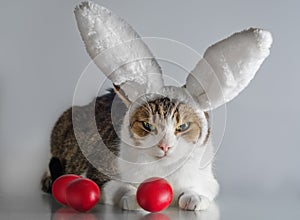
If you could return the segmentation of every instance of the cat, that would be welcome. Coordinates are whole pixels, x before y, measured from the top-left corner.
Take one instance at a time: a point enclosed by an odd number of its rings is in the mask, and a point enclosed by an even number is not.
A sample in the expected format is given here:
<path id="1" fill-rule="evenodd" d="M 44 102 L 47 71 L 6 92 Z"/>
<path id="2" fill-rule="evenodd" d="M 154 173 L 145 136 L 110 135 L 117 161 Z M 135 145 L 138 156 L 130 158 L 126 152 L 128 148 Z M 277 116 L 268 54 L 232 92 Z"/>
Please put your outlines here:
<path id="1" fill-rule="evenodd" d="M 71 173 L 88 177 L 98 184 L 102 192 L 102 203 L 120 206 L 122 209 L 135 210 L 140 208 L 136 200 L 135 195 L 138 183 L 154 175 L 161 174 L 173 187 L 174 199 L 172 204 L 186 210 L 203 210 L 207 208 L 218 192 L 219 186 L 212 172 L 212 162 L 200 169 L 200 160 L 203 155 L 203 151 L 213 150 L 210 138 L 209 116 L 188 103 L 187 97 L 172 97 L 173 90 L 179 88 L 166 87 L 164 92 L 167 96 L 160 95 L 145 99 L 134 110 L 128 111 L 128 101 L 121 93 L 110 90 L 108 94 L 98 97 L 88 105 L 80 107 L 74 107 L 69 109 L 63 113 L 54 126 L 51 137 L 51 151 L 52 157 L 49 164 L 49 171 L 45 173 L 42 179 L 42 191 L 51 192 L 51 185 L 55 179 L 64 174 Z M 143 168 L 137 165 L 133 167 L 125 164 L 118 164 L 105 154 L 98 153 L 97 159 L 101 164 L 108 163 L 113 175 L 113 170 L 120 174 L 120 178 L 128 181 L 132 179 L 137 181 L 129 183 L 113 179 L 108 175 L 99 171 L 88 161 L 78 145 L 75 134 L 73 127 L 72 116 L 76 112 L 75 120 L 85 125 L 82 134 L 83 138 L 88 137 L 96 142 L 88 145 L 102 145 L 100 140 L 92 136 L 101 136 L 104 144 L 116 155 L 136 163 L 140 162 L 149 163 Z M 95 109 L 95 120 L 99 134 L 89 134 L 92 121 L 87 115 Z M 117 106 L 119 113 L 113 123 L 111 117 L 112 103 Z M 172 166 L 176 165 L 176 169 L 172 170 Z M 116 120 L 120 126 L 116 126 Z M 121 132 L 121 138 L 117 134 Z M 127 146 L 135 146 L 134 148 Z"/>

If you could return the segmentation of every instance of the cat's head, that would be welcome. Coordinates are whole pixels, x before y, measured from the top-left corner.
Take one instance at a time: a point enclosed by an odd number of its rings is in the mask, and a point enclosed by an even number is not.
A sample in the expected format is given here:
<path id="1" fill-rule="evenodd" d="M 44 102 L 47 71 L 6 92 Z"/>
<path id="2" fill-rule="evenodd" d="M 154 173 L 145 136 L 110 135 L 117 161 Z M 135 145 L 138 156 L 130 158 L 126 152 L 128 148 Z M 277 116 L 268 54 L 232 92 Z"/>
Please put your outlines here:
<path id="1" fill-rule="evenodd" d="M 134 148 L 133 151 L 140 151 L 144 156 L 143 160 L 148 161 L 165 158 L 174 158 L 168 161 L 175 161 L 181 157 L 186 156 L 191 152 L 196 144 L 202 145 L 208 140 L 209 136 L 208 114 L 201 111 L 192 98 L 188 96 L 184 89 L 170 86 L 162 88 L 159 94 L 153 94 L 144 96 L 140 98 L 134 103 L 130 105 L 126 116 L 124 119 L 122 131 L 122 140 L 128 143 L 129 147 Z"/>
<path id="2" fill-rule="evenodd" d="M 187 77 L 186 84 L 181 87 L 168 87 L 164 85 L 161 68 L 149 49 L 130 25 L 109 10 L 92 2 L 84 2 L 74 9 L 79 30 L 88 52 L 95 63 L 114 84 L 117 93 L 128 107 L 129 111 L 126 121 L 130 137 L 134 141 L 136 146 L 157 146 L 154 154 L 159 157 L 170 154 L 180 143 L 204 143 L 208 132 L 208 124 L 205 112 L 212 110 L 228 102 L 238 95 L 249 83 L 269 53 L 269 49 L 272 43 L 272 38 L 270 33 L 261 29 L 251 28 L 237 33 L 209 47 L 202 58 Z M 153 93 L 160 95 L 151 95 Z"/>

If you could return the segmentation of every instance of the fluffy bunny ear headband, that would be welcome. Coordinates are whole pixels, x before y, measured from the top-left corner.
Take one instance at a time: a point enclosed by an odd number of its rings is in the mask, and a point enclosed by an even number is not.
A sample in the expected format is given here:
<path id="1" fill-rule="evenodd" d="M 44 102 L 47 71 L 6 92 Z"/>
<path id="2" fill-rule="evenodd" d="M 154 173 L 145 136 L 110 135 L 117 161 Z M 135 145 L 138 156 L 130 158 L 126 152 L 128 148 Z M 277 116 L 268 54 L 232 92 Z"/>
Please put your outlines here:
<path id="1" fill-rule="evenodd" d="M 124 92 L 128 99 L 132 102 L 142 94 L 155 92 L 164 87 L 161 69 L 150 50 L 140 38 L 130 25 L 107 9 L 92 2 L 84 2 L 75 8 L 75 15 L 80 33 L 89 54 L 95 63 L 110 80 Z M 236 97 L 249 83 L 252 79 L 262 63 L 269 54 L 269 50 L 272 43 L 272 38 L 270 33 L 264 30 L 251 28 L 235 34 L 209 47 L 206 51 L 203 57 L 187 77 L 185 88 L 204 111 L 212 110 Z"/>

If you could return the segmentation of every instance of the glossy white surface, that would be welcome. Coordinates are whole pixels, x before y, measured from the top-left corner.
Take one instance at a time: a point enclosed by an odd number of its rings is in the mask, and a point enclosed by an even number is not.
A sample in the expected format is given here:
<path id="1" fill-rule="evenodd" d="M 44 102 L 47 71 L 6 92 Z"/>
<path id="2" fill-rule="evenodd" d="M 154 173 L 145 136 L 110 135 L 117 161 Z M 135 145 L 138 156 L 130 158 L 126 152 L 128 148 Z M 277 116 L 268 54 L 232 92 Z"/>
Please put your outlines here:
<path id="1" fill-rule="evenodd" d="M 216 203 L 212 204 L 209 210 L 200 212 L 184 211 L 174 208 L 170 208 L 160 213 L 153 213 L 129 211 L 123 211 L 117 208 L 110 206 L 98 205 L 88 213 L 79 213 L 68 208 L 60 206 L 50 195 L 38 195 L 29 197 L 16 197 L 0 196 L 0 219 L 7 220 L 50 220 L 77 220 L 81 219 L 86 220 L 94 220 L 98 219 L 105 220 L 119 220 L 123 219 L 140 220 L 172 220 L 187 219 L 192 220 L 196 219 L 207 220 L 228 220 L 241 219 L 245 220 L 249 219 L 270 219 L 274 220 L 291 219 L 300 219 L 300 197 L 288 198 L 284 198 L 279 196 L 269 197 L 264 196 L 258 197 L 250 196 L 239 197 L 227 196 L 229 197 L 222 196 L 218 198 Z"/>

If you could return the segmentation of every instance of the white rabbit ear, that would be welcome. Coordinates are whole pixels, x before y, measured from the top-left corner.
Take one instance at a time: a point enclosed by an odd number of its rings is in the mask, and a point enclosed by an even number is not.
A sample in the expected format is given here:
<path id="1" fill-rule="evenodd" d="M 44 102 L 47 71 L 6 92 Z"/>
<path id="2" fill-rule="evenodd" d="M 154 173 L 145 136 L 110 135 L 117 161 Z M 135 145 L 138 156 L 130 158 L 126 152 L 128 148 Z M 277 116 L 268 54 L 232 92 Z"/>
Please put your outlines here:
<path id="1" fill-rule="evenodd" d="M 127 97 L 131 102 L 144 93 L 148 93 L 156 91 L 163 87 L 163 81 L 160 67 L 155 59 L 149 49 L 129 24 L 106 8 L 98 5 L 92 2 L 83 2 L 76 7 L 74 11 L 78 27 L 88 53 L 95 63 L 108 78 L 125 93 Z"/>
<path id="2" fill-rule="evenodd" d="M 269 32 L 259 29 L 250 28 L 250 29 L 237 33 L 209 47 L 206 51 L 202 60 L 200 60 L 194 69 L 188 76 L 185 87 L 188 91 L 199 104 L 204 111 L 208 111 L 216 108 L 228 102 L 237 96 L 249 83 L 253 78 L 264 60 L 269 55 L 272 42 L 272 37 Z"/>

